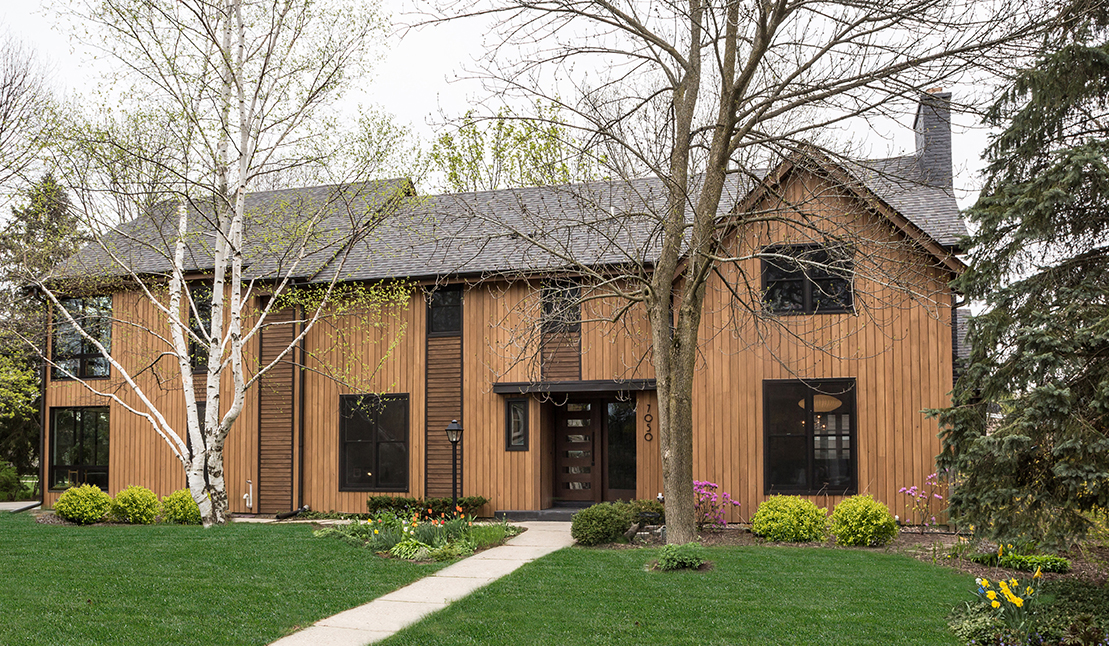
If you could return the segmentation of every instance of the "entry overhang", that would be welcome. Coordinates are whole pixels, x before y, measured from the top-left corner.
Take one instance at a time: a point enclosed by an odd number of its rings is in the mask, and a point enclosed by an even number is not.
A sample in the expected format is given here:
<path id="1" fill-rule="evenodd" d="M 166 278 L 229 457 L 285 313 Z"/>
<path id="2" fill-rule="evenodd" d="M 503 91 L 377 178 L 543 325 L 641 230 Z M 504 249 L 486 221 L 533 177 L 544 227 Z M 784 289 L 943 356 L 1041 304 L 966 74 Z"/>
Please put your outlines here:
<path id="1" fill-rule="evenodd" d="M 552 381 L 528 382 L 505 382 L 493 384 L 493 393 L 503 395 L 514 395 L 538 393 L 609 393 L 635 391 L 647 391 L 656 390 L 656 379 L 630 379 L 627 380 Z"/>

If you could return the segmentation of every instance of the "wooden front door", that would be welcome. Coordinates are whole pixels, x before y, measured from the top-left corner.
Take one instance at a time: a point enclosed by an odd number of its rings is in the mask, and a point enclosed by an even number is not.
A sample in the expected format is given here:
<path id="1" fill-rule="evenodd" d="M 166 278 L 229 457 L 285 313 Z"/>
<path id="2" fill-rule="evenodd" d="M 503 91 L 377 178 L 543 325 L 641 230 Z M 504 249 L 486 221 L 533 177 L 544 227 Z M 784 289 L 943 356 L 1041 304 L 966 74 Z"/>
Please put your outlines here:
<path id="1" fill-rule="evenodd" d="M 554 409 L 554 423 L 556 451 L 555 464 L 555 497 L 564 501 L 586 502 L 599 501 L 601 493 L 600 469 L 598 468 L 597 451 L 599 444 L 598 437 L 601 431 L 601 411 L 603 407 L 598 402 L 586 401 L 571 401 Z"/>

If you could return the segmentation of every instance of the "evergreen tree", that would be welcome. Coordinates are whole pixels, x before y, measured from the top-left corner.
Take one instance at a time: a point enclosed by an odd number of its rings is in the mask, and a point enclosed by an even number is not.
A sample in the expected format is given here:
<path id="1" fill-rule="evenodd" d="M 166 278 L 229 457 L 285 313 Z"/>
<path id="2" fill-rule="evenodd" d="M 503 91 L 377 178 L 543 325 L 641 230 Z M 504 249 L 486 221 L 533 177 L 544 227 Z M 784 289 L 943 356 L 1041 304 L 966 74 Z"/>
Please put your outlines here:
<path id="1" fill-rule="evenodd" d="M 987 183 L 969 217 L 976 230 L 971 246 L 971 268 L 958 282 L 967 297 L 987 303 L 986 312 L 970 321 L 971 359 L 956 387 L 956 405 L 941 412 L 944 446 L 939 465 L 952 474 L 951 512 L 956 520 L 973 527 L 976 535 L 1008 541 L 1033 539 L 1059 544 L 1082 538 L 1090 527 L 1090 513 L 1109 508 L 1109 105 L 1109 43 L 1106 39 L 1107 10 L 1085 2 L 1070 9 L 1061 22 L 1065 27 L 1033 67 L 1021 72 L 988 112 L 989 123 L 1004 128 L 987 149 Z"/>
<path id="2" fill-rule="evenodd" d="M 49 174 L 26 192 L 26 206 L 12 209 L 12 217 L 0 236 L 0 461 L 12 463 L 22 476 L 36 472 L 39 428 L 38 409 L 40 359 L 32 346 L 43 347 L 47 328 L 45 304 L 26 292 L 25 286 L 46 274 L 56 265 L 77 251 L 84 239 L 80 233 L 78 222 L 65 191 Z"/>

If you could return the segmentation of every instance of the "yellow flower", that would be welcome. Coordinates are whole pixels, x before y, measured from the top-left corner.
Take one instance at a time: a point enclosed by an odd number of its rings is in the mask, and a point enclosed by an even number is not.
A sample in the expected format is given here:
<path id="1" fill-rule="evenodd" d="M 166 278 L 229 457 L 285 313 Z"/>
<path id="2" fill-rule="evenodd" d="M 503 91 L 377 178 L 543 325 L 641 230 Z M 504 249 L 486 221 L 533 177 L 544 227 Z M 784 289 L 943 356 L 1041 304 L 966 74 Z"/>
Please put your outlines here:
<path id="1" fill-rule="evenodd" d="M 981 583 L 982 587 L 987 589 L 990 588 L 990 583 L 988 579 L 987 579 L 982 578 Z"/>
<path id="2" fill-rule="evenodd" d="M 374 528 L 374 533 L 375 535 L 379 533 L 379 530 L 375 529 Z"/>
<path id="3" fill-rule="evenodd" d="M 986 592 L 986 595 L 989 600 L 995 600 L 997 595 L 993 590 L 991 590 Z"/>
<path id="4" fill-rule="evenodd" d="M 1030 596 L 1034 594 L 1034 590 L 1031 586 L 1027 586 L 1029 587 L 1026 587 L 1026 594 Z"/>
<path id="5" fill-rule="evenodd" d="M 1014 588 L 1019 588 L 1019 584 L 1015 578 L 1011 578 L 1009 581 L 1011 587 Z"/>
<path id="6" fill-rule="evenodd" d="M 994 608 L 995 609 L 1000 607 L 1000 602 L 996 600 L 994 600 L 991 604 L 992 608 Z"/>
<path id="7" fill-rule="evenodd" d="M 1022 598 L 1018 597 L 1014 597 L 1011 601 L 1012 603 L 1018 607 L 1022 607 L 1023 605 L 1024 600 Z"/>
<path id="8" fill-rule="evenodd" d="M 1038 566 L 1033 578 L 1038 579 L 1042 577 L 1042 572 L 1040 567 Z"/>
<path id="9" fill-rule="evenodd" d="M 1003 553 L 1003 546 L 999 544 L 998 555 L 999 558 L 1001 558 Z"/>

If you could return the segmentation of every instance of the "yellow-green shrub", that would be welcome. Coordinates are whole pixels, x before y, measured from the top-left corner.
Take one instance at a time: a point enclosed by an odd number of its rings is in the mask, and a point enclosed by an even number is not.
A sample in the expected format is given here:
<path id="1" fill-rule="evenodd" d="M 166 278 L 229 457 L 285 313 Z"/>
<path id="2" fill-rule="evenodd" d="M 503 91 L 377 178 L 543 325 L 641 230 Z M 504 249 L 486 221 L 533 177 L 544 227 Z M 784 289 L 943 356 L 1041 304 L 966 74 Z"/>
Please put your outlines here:
<path id="1" fill-rule="evenodd" d="M 111 516 L 119 521 L 134 524 L 150 524 L 154 522 L 159 512 L 159 503 L 157 495 L 152 491 L 144 487 L 132 485 L 117 494 L 111 508 Z"/>
<path id="2" fill-rule="evenodd" d="M 163 520 L 168 523 L 173 523 L 195 525 L 201 524 L 201 518 L 199 509 L 191 494 L 190 489 L 184 488 L 162 498 Z"/>
<path id="3" fill-rule="evenodd" d="M 57 515 L 67 520 L 80 524 L 91 524 L 101 521 L 112 507 L 112 500 L 110 496 L 102 491 L 96 485 L 84 485 L 68 489 L 61 495 L 54 506 L 54 510 Z"/>
<path id="4" fill-rule="evenodd" d="M 887 506 L 867 495 L 858 495 L 843 499 L 835 508 L 831 516 L 830 533 L 835 536 L 837 544 L 845 546 L 878 546 L 891 542 L 897 535 L 896 521 Z"/>
<path id="5" fill-rule="evenodd" d="M 758 509 L 752 519 L 752 532 L 771 541 L 785 542 L 823 541 L 827 520 L 827 508 L 818 509 L 812 501 L 795 496 L 785 496 L 777 495 L 769 498 L 759 505 Z"/>

